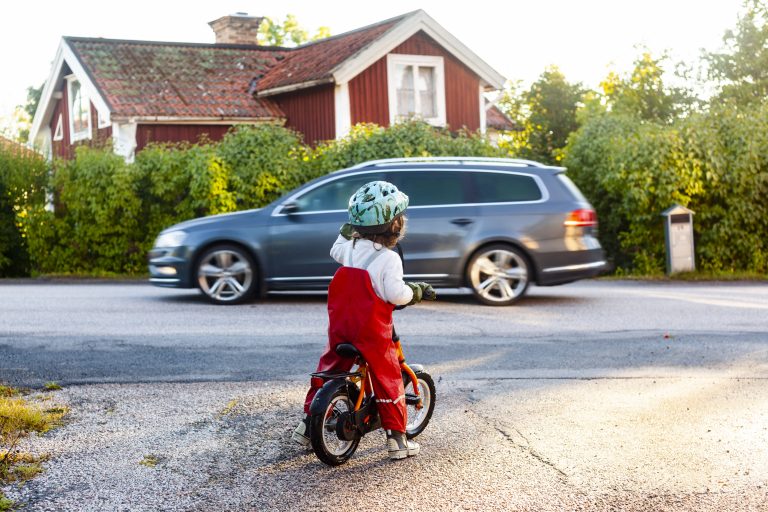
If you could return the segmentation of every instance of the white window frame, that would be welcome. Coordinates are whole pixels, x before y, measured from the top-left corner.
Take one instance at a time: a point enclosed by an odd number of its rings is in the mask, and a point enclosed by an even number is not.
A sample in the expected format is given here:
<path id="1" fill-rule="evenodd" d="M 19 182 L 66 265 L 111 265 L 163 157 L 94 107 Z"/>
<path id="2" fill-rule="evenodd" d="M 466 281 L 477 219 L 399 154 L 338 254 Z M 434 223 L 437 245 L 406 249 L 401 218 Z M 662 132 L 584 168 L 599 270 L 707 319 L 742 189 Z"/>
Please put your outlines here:
<path id="1" fill-rule="evenodd" d="M 58 117 L 54 133 L 52 140 L 55 141 L 59 141 L 63 140 L 63 123 L 62 114 L 60 113 Z"/>
<path id="2" fill-rule="evenodd" d="M 105 128 L 111 126 L 110 114 L 97 110 L 97 119 L 98 117 L 97 124 L 98 128 Z"/>
<path id="3" fill-rule="evenodd" d="M 67 80 L 68 104 L 70 139 L 70 144 L 82 140 L 92 139 L 92 124 L 90 102 L 89 98 L 85 95 L 82 82 L 79 81 L 75 75 L 70 75 L 65 77 Z M 77 133 L 74 130 L 73 102 L 72 87 L 73 82 L 78 82 L 80 85 L 80 90 L 82 98 L 87 102 L 87 130 Z"/>
<path id="4" fill-rule="evenodd" d="M 420 117 L 426 122 L 435 126 L 446 126 L 445 80 L 444 61 L 443 57 L 437 56 L 394 54 L 387 54 L 388 83 L 388 93 L 390 117 L 390 125 L 404 120 L 397 115 L 398 108 L 397 99 L 396 66 L 401 65 L 412 66 L 416 68 L 423 67 L 429 67 L 434 69 L 434 79 L 436 110 L 436 116 L 429 118 Z M 416 81 L 418 77 L 418 70 L 414 68 L 414 105 L 417 113 L 420 109 L 420 99 L 416 85 Z"/>

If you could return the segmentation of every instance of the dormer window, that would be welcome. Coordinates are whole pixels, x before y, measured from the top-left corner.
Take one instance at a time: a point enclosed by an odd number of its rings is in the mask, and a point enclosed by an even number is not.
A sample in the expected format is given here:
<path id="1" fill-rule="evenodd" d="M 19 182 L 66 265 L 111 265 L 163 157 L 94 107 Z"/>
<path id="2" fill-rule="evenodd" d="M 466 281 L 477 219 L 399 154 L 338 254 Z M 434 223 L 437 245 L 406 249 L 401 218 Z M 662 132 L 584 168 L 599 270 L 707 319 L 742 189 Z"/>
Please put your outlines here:
<path id="1" fill-rule="evenodd" d="M 416 117 L 436 126 L 442 126 L 446 125 L 445 100 L 444 67 L 443 58 L 434 56 L 388 54 L 387 59 L 388 68 L 390 124 Z"/>
<path id="2" fill-rule="evenodd" d="M 68 78 L 68 88 L 71 142 L 91 138 L 91 120 L 90 103 L 83 91 L 80 82 L 74 77 Z"/>

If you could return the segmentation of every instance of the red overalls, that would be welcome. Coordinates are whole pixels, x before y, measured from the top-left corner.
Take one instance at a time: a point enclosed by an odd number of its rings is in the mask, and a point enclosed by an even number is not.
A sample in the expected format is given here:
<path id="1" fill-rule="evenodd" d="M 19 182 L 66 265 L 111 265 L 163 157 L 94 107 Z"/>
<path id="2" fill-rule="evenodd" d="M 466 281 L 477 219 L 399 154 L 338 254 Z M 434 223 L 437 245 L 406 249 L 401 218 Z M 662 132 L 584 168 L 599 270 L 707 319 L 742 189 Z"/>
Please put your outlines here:
<path id="1" fill-rule="evenodd" d="M 373 289 L 370 276 L 366 270 L 350 267 L 340 267 L 329 285 L 328 300 L 329 325 L 328 334 L 329 342 L 318 364 L 317 371 L 349 371 L 354 364 L 354 360 L 341 358 L 334 350 L 339 343 L 352 343 L 361 353 L 370 367 L 374 394 L 384 429 L 404 432 L 406 423 L 406 408 L 404 390 L 398 358 L 392 338 L 392 313 L 394 306 L 378 297 Z M 318 382 L 313 380 L 306 398 L 304 410 L 308 415 L 311 402 L 320 387 L 314 387 Z"/>

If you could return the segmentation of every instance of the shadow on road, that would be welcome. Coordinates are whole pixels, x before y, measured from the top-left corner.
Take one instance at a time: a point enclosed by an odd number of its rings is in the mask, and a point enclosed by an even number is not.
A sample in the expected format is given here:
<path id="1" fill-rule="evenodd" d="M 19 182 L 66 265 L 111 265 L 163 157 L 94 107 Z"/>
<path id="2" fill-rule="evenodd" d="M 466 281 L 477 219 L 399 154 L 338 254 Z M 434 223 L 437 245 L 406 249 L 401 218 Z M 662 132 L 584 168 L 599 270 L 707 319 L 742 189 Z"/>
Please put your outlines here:
<path id="1" fill-rule="evenodd" d="M 257 298 L 240 305 L 245 306 L 270 305 L 269 304 L 283 305 L 300 303 L 305 304 L 325 304 L 327 300 L 327 294 L 323 292 L 273 292 L 262 298 Z M 533 308 L 552 305 L 568 305 L 587 304 L 593 301 L 590 297 L 578 297 L 548 293 L 544 294 L 538 292 L 534 295 L 528 295 L 509 307 L 518 308 Z M 469 293 L 458 292 L 454 291 L 444 292 L 438 289 L 438 298 L 437 303 L 486 307 L 490 310 L 496 306 L 486 306 L 477 301 L 474 296 Z M 200 292 L 190 290 L 188 294 L 175 294 L 155 297 L 151 299 L 160 302 L 180 304 L 189 304 L 212 305 Z"/>

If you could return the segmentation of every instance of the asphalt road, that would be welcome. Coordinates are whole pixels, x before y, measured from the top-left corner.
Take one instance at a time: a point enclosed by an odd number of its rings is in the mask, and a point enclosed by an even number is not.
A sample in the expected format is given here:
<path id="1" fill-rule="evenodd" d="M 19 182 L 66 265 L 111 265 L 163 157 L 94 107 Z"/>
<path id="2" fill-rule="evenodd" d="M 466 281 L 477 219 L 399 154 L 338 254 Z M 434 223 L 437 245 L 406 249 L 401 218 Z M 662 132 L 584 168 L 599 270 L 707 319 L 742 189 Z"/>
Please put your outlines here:
<path id="1" fill-rule="evenodd" d="M 477 306 L 471 297 L 454 294 L 395 313 L 395 321 L 410 360 L 434 366 L 455 377 L 597 377 L 615 374 L 641 376 L 690 373 L 709 368 L 724 367 L 766 349 L 768 326 L 768 284 L 657 284 L 601 281 L 532 289 L 530 296 L 515 307 L 497 308 Z M 273 296 L 264 301 L 237 307 L 209 306 L 196 291 L 159 289 L 143 284 L 7 284 L 0 282 L 0 378 L 15 385 L 38 387 L 49 381 L 71 384 L 120 382 L 225 381 L 293 379 L 312 369 L 324 344 L 327 325 L 324 295 Z"/>
<path id="2" fill-rule="evenodd" d="M 354 459 L 342 468 L 330 469 L 286 440 L 297 420 L 306 379 L 325 341 L 326 318 L 324 296 L 277 296 L 241 307 L 208 306 L 195 292 L 157 289 L 141 284 L 43 284 L 0 281 L 0 381 L 36 388 L 49 380 L 65 384 L 51 399 L 71 407 L 69 423 L 43 437 L 27 440 L 29 449 L 51 454 L 45 473 L 23 487 L 5 489 L 7 495 L 34 510 L 352 510 L 364 503 L 368 510 L 768 510 L 768 286 L 764 284 L 694 284 L 591 281 L 550 288 L 534 288 L 529 298 L 513 308 L 478 307 L 468 296 L 443 294 L 441 300 L 395 313 L 409 361 L 424 363 L 438 380 L 438 406 L 432 423 L 421 437 L 422 455 L 397 464 L 386 461 L 381 434 L 367 435 Z M 139 463 L 150 454 L 158 461 L 154 468 Z"/>

